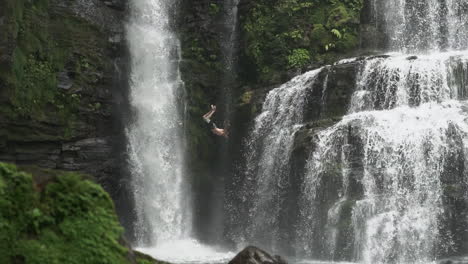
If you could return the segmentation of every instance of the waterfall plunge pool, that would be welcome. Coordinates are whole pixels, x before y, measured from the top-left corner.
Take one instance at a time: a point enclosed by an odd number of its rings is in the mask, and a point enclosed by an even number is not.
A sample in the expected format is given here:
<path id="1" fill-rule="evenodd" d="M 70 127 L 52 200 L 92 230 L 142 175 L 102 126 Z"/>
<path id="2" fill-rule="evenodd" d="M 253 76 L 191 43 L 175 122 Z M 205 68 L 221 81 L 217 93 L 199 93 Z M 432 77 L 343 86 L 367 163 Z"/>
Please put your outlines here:
<path id="1" fill-rule="evenodd" d="M 208 245 L 201 243 L 194 239 L 183 239 L 181 240 L 176 240 L 167 242 L 155 247 L 144 247 L 134 248 L 136 250 L 151 256 L 156 259 L 169 262 L 173 264 L 226 264 L 241 250 L 235 251 L 229 250 L 218 246 Z M 336 262 L 300 259 L 289 258 L 285 257 L 289 264 L 355 264 L 355 262 Z"/>
<path id="2" fill-rule="evenodd" d="M 181 240 L 176 240 L 163 243 L 155 247 L 148 247 L 136 248 L 136 250 L 149 255 L 159 260 L 166 261 L 175 264 L 203 263 L 208 264 L 227 263 L 234 257 L 236 253 L 232 251 L 229 251 L 220 247 L 205 245 L 194 239 L 183 239 Z"/>
<path id="3" fill-rule="evenodd" d="M 167 242 L 155 247 L 144 247 L 134 248 L 136 250 L 151 256 L 156 259 L 174 264 L 227 264 L 240 250 L 235 251 L 216 246 L 204 244 L 194 239 L 181 239 Z M 291 258 L 285 257 L 289 264 L 356 264 L 360 262 L 338 262 L 303 259 Z M 468 263 L 468 257 L 465 258 L 453 259 L 451 263 L 464 264 Z"/>

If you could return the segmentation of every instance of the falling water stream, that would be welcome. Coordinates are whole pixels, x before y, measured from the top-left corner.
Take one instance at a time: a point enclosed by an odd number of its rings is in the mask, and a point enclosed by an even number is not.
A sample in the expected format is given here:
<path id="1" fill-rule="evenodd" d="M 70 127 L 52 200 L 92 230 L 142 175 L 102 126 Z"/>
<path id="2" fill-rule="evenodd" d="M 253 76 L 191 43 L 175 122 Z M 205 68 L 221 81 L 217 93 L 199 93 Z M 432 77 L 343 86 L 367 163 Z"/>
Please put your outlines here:
<path id="1" fill-rule="evenodd" d="M 294 134 L 300 127 L 303 121 L 303 109 L 306 102 L 305 95 L 315 81 L 321 68 L 297 77 L 277 88 L 269 92 L 263 105 L 261 114 L 256 117 L 254 126 L 246 143 L 247 147 L 245 180 L 241 189 L 242 200 L 248 207 L 248 216 L 243 235 L 238 238 L 239 243 L 254 243 L 276 250 L 280 231 L 278 222 L 280 211 L 280 204 L 279 200 L 289 172 L 289 159 L 294 141 Z"/>
<path id="2" fill-rule="evenodd" d="M 179 104 L 182 93 L 183 85 L 178 71 L 179 42 L 175 35 L 171 33 L 170 11 L 172 7 L 169 1 L 135 1 L 131 1 L 131 15 L 127 30 L 131 61 L 131 82 L 130 101 L 134 117 L 133 123 L 129 125 L 127 131 L 130 162 L 137 214 L 136 233 L 138 246 L 152 246 L 171 239 L 177 239 L 187 236 L 190 231 L 187 227 L 190 220 L 188 204 L 183 195 L 185 188 L 185 177 L 183 153 L 183 119 Z"/>
<path id="3" fill-rule="evenodd" d="M 134 193 L 136 217 L 134 246 L 139 250 L 161 260 L 177 263 L 218 263 L 230 258 L 233 253 L 202 244 L 192 237 L 191 228 L 192 224 L 191 199 L 188 174 L 185 168 L 184 155 L 185 151 L 184 144 L 184 110 L 186 98 L 184 98 L 184 85 L 180 77 L 179 64 L 181 58 L 180 43 L 173 29 L 174 13 L 177 7 L 177 1 L 163 0 L 132 0 L 130 4 L 130 17 L 126 29 L 131 61 L 130 88 L 130 103 L 134 121 L 127 126 L 129 162 Z"/>

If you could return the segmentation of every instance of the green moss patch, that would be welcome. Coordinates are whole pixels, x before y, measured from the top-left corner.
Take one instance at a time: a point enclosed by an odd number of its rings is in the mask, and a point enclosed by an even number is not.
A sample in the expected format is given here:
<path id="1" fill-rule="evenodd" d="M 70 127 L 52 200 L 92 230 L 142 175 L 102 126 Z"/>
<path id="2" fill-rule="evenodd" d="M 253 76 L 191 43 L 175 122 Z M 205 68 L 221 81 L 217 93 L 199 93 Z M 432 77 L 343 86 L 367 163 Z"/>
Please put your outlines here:
<path id="1" fill-rule="evenodd" d="M 122 230 L 115 214 L 113 204 L 108 194 L 98 185 L 74 173 L 56 172 L 48 174 L 45 170 L 40 172 L 50 176 L 47 183 L 40 188 L 33 180 L 31 174 L 19 171 L 14 165 L 0 163 L 0 263 L 107 263 L 131 263 L 127 258 L 128 250 L 118 242 L 122 234 Z"/>

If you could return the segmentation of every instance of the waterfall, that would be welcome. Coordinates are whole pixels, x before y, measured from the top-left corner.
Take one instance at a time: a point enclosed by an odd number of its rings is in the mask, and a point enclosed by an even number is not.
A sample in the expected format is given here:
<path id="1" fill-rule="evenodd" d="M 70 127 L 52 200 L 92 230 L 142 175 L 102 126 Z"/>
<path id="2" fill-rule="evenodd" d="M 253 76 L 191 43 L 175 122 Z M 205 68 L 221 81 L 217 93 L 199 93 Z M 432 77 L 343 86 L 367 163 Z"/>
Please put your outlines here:
<path id="1" fill-rule="evenodd" d="M 280 229 L 278 220 L 281 208 L 281 192 L 287 188 L 287 176 L 289 172 L 289 159 L 294 140 L 295 132 L 300 128 L 303 121 L 304 109 L 306 102 L 306 93 L 311 89 L 321 69 L 308 72 L 269 92 L 263 105 L 261 114 L 255 119 L 253 128 L 246 142 L 246 163 L 245 178 L 240 193 L 243 202 L 248 208 L 248 213 L 242 236 L 238 243 L 254 242 L 265 248 L 275 249 L 280 244 L 279 235 Z"/>
<path id="2" fill-rule="evenodd" d="M 281 243 L 291 243 L 296 256 L 321 259 L 355 261 L 363 263 L 433 263 L 440 258 L 466 253 L 467 221 L 468 178 L 468 2 L 463 0 L 395 0 L 370 0 L 376 23 L 384 36 L 389 54 L 365 58 L 351 59 L 304 74 L 269 92 L 246 142 L 246 166 L 240 196 L 246 210 L 243 236 L 238 239 L 239 243 L 256 243 L 269 249 L 278 249 Z M 313 122 L 304 119 L 304 111 L 311 107 L 306 95 L 321 71 L 343 63 L 352 63 L 357 67 L 356 84 L 349 102 L 347 114 L 326 129 L 316 129 Z M 300 130 L 313 134 L 303 175 L 297 176 L 301 186 L 295 189 L 287 183 L 292 171 L 301 171 L 292 160 L 292 151 Z M 296 215 L 280 216 L 285 213 L 283 200 L 292 193 L 299 193 Z M 287 231 L 294 241 L 284 239 L 281 217 L 297 218 Z M 323 87 L 322 98 L 328 88 L 328 78 L 335 78 L 327 73 L 322 84 L 315 87 Z M 320 109 L 329 108 L 323 98 Z"/>
<path id="3" fill-rule="evenodd" d="M 461 50 L 468 48 L 468 2 L 461 0 L 426 0 L 422 1 L 410 0 L 395 0 L 391 1 L 383 0 L 372 0 L 377 23 L 383 26 L 383 33 L 387 37 L 389 49 L 393 51 L 412 52 L 418 52 L 430 50 L 454 49 Z"/>
<path id="4" fill-rule="evenodd" d="M 317 146 L 311 154 L 307 163 L 300 204 L 300 219 L 297 232 L 297 251 L 301 254 L 316 256 L 322 253 L 332 259 L 351 259 L 367 263 L 429 263 L 450 252 L 457 252 L 461 235 L 447 227 L 448 222 L 458 222 L 465 226 L 467 220 L 453 215 L 449 202 L 450 190 L 454 185 L 466 191 L 468 175 L 468 110 L 467 93 L 468 55 L 466 51 L 434 52 L 425 55 L 412 56 L 399 54 L 363 60 L 357 83 L 357 88 L 352 97 L 348 113 L 341 121 L 316 135 Z M 316 241 L 324 237 L 328 239 L 326 245 L 317 245 Z M 336 246 L 341 242 L 342 248 Z M 331 183 L 335 189 L 330 189 Z"/>
<path id="5" fill-rule="evenodd" d="M 228 119 L 231 114 L 232 96 L 232 87 L 235 83 L 237 75 L 236 70 L 237 60 L 236 55 L 237 51 L 238 31 L 238 8 L 239 0 L 224 0 L 223 10 L 224 8 L 223 32 L 221 44 L 224 64 L 223 81 L 222 85 L 223 93 L 223 102 L 225 105 L 225 112 Z"/>
<path id="6" fill-rule="evenodd" d="M 299 236 L 301 240 L 300 246 L 304 249 L 315 238 L 320 237 L 320 226 L 314 226 L 318 221 L 319 204 L 324 194 L 319 192 L 325 185 L 328 177 L 336 177 L 335 181 L 339 182 L 339 193 L 328 212 L 327 226 L 337 226 L 338 221 L 346 221 L 340 211 L 345 203 L 352 207 L 352 224 L 354 235 L 354 258 L 369 263 L 384 263 L 393 261 L 397 263 L 427 263 L 432 260 L 438 242 L 443 242 L 445 246 L 450 246 L 452 241 L 439 241 L 439 223 L 443 216 L 442 196 L 444 187 L 442 181 L 447 176 L 449 168 L 460 170 L 456 176 L 457 180 L 463 180 L 468 175 L 463 166 L 450 164 L 450 155 L 457 155 L 457 159 L 466 159 L 468 143 L 468 118 L 467 105 L 456 101 L 448 101 L 441 104 L 432 103 L 424 104 L 419 108 L 401 107 L 391 110 L 361 112 L 347 115 L 341 122 L 318 134 L 318 147 L 309 160 L 306 175 L 301 204 L 303 218 Z M 362 184 L 363 191 L 349 190 L 352 181 Z M 338 254 L 332 246 L 329 250 L 332 256 Z M 324 233 L 330 235 L 330 231 L 325 229 Z M 353 147 L 360 150 L 353 152 Z M 338 242 L 332 239 L 331 244 Z"/>
<path id="7" fill-rule="evenodd" d="M 133 121 L 127 128 L 129 161 L 136 208 L 136 221 L 135 225 L 137 245 L 148 247 L 157 245 L 161 243 L 186 237 L 190 231 L 190 211 L 187 203 L 188 193 L 186 185 L 187 181 L 184 169 L 183 109 L 183 83 L 180 78 L 179 68 L 180 54 L 180 44 L 171 27 L 172 11 L 176 3 L 172 1 L 160 0 L 133 0 L 130 4 L 130 17 L 126 29 L 131 61 L 130 87 L 130 100 L 133 116 Z"/>
<path id="8" fill-rule="evenodd" d="M 402 55 L 383 58 L 371 58 L 364 63 L 361 75 L 358 82 L 358 91 L 354 94 L 349 112 L 354 112 L 377 109 L 377 110 L 390 109 L 395 107 L 408 105 L 415 106 L 429 102 L 438 102 L 451 99 L 458 100 L 464 100 L 468 99 L 467 94 L 468 90 L 466 85 L 467 77 L 466 73 L 468 64 L 468 54 L 465 52 L 449 52 L 445 53 L 438 53 L 429 55 L 409 56 Z"/>
<path id="9" fill-rule="evenodd" d="M 238 8 L 239 0 L 224 0 L 224 11 L 225 15 L 224 22 L 224 28 L 222 45 L 226 68 L 225 72 L 233 72 L 235 67 L 235 60 L 236 46 L 238 31 L 237 27 L 238 13 Z"/>

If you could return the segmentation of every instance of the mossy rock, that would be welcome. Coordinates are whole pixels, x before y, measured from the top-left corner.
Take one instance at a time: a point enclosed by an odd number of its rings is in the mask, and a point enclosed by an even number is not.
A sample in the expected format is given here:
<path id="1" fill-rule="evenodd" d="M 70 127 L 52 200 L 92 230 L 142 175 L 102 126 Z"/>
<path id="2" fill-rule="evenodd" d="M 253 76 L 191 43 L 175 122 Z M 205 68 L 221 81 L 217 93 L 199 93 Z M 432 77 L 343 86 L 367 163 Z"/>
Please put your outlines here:
<path id="1" fill-rule="evenodd" d="M 118 221 L 111 198 L 102 188 L 87 177 L 73 173 L 40 169 L 33 167 L 24 167 L 35 174 L 34 180 L 31 174 L 18 170 L 16 166 L 0 162 L 0 263 L 27 263 L 35 264 L 52 263 L 107 263 L 111 264 L 126 263 L 155 263 L 150 259 L 137 256 L 136 260 L 129 258 L 130 250 L 120 243 L 123 230 Z"/>
<path id="2" fill-rule="evenodd" d="M 59 10 L 47 0 L 30 1 L 22 0 L 7 0 L 0 7 L 12 11 L 4 14 L 5 23 L 0 26 L 0 30 L 7 40 L 6 44 L 0 41 L 0 53 L 7 47 L 0 62 L 0 86 L 4 86 L 1 96 L 4 101 L 0 113 L 11 122 L 15 122 L 25 120 L 50 123 L 51 116 L 60 126 L 65 128 L 61 136 L 68 139 L 72 137 L 75 123 L 79 119 L 80 111 L 90 108 L 89 105 L 94 102 L 97 93 L 96 88 L 103 79 L 103 74 L 112 70 L 112 61 L 108 54 L 109 44 L 105 33 L 96 26 L 64 9 Z M 66 76 L 71 80 L 65 87 L 61 89 L 59 75 Z"/>

